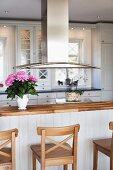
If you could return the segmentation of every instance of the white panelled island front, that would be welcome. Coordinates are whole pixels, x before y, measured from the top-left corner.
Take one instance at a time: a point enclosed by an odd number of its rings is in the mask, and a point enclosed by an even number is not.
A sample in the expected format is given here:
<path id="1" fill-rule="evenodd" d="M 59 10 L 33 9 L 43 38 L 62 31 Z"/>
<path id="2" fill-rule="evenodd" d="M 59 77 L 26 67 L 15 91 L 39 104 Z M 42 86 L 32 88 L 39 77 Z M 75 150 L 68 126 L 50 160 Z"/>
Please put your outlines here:
<path id="1" fill-rule="evenodd" d="M 109 136 L 110 138 L 111 133 L 108 127 L 109 122 L 113 120 L 113 102 L 92 102 L 90 103 L 76 103 L 53 105 L 45 105 L 29 106 L 26 111 L 18 111 L 17 107 L 0 107 L 0 131 L 15 128 L 19 128 L 19 135 L 16 141 L 16 164 L 17 170 L 32 170 L 32 154 L 30 149 L 30 145 L 40 143 L 40 138 L 37 134 L 36 130 L 38 126 L 49 126 L 53 127 L 58 126 L 64 126 L 74 124 L 80 124 L 80 129 L 78 143 L 78 170 L 93 170 L 93 142 L 92 144 L 93 139 L 104 138 Z M 100 154 L 99 157 L 99 170 L 109 170 L 109 158 Z M 49 167 L 46 169 L 55 170 L 59 170 L 64 167 Z M 37 169 L 41 168 L 40 167 L 37 161 Z M 71 165 L 68 169 L 71 170 Z"/>

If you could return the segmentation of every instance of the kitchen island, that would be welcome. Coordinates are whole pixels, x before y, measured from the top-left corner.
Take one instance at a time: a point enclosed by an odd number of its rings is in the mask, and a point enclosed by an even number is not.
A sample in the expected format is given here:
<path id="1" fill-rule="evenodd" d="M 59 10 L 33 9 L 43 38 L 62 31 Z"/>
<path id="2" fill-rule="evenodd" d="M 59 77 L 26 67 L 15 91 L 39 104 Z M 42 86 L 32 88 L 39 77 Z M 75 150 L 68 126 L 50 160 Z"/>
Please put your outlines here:
<path id="1" fill-rule="evenodd" d="M 23 111 L 19 111 L 17 107 L 13 106 L 7 107 L 0 107 L 0 130 L 5 130 L 13 128 L 19 128 L 19 135 L 16 141 L 17 151 L 16 155 L 17 165 L 17 170 L 32 170 L 32 157 L 30 147 L 31 144 L 35 144 L 40 142 L 40 138 L 37 134 L 36 128 L 39 126 L 53 126 L 51 127 L 60 126 L 64 126 L 78 123 L 80 124 L 80 128 L 78 144 L 78 170 L 92 170 L 93 156 L 93 146 L 92 141 L 93 139 L 109 137 L 111 136 L 111 132 L 108 127 L 109 122 L 113 120 L 113 100 L 108 102 L 98 102 L 76 103 L 55 104 L 28 106 L 27 110 Z M 99 170 L 109 170 L 109 158 L 100 154 L 99 157 Z M 48 170 L 58 170 L 62 169 L 62 167 L 49 167 Z M 39 169 L 39 165 L 37 162 L 37 169 Z M 71 167 L 68 169 L 71 170 Z"/>

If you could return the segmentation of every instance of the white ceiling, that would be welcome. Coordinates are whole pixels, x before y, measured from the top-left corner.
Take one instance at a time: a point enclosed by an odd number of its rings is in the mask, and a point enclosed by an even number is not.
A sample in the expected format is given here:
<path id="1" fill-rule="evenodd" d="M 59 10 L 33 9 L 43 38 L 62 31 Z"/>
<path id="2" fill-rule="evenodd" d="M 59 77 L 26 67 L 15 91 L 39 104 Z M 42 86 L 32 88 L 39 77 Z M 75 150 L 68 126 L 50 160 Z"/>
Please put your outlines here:
<path id="1" fill-rule="evenodd" d="M 113 21 L 113 0 L 69 0 L 69 19 L 72 21 L 88 21 L 92 22 L 99 21 Z M 41 18 L 41 0 L 0 0 L 0 18 L 5 19 L 23 19 L 40 20 Z M 102 17 L 99 19 L 98 20 L 97 16 L 98 16 Z M 8 11 L 8 13 L 3 12 L 5 11 Z"/>

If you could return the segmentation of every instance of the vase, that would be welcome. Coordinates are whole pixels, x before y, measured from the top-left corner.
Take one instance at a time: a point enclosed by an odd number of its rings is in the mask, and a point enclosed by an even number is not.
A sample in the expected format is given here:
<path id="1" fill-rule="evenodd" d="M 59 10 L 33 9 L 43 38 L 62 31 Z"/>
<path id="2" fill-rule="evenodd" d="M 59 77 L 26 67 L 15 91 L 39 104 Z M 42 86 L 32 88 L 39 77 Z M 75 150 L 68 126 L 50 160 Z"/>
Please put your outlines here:
<path id="1" fill-rule="evenodd" d="M 69 102 L 79 102 L 80 100 L 80 94 L 75 92 L 67 92 L 65 93 L 66 99 L 66 101 Z"/>
<path id="2" fill-rule="evenodd" d="M 20 110 L 26 110 L 26 108 L 28 101 L 28 95 L 24 95 L 23 98 L 21 98 L 17 96 L 17 101 L 19 111 Z"/>

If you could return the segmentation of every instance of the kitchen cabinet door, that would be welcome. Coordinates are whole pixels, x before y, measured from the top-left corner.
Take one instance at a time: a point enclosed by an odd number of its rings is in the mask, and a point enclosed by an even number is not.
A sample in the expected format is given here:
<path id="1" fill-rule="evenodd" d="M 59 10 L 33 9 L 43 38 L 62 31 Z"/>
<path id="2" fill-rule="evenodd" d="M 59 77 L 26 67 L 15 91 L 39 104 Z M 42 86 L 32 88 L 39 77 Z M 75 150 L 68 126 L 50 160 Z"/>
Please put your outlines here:
<path id="1" fill-rule="evenodd" d="M 33 61 L 33 27 L 18 27 L 17 30 L 17 63 L 18 65 L 29 64 Z"/>
<path id="2" fill-rule="evenodd" d="M 101 70 L 102 72 L 101 71 L 102 80 L 101 78 L 102 82 L 102 86 L 101 84 L 103 90 L 113 90 L 113 44 L 102 44 L 102 51 L 101 63 L 102 65 Z"/>

